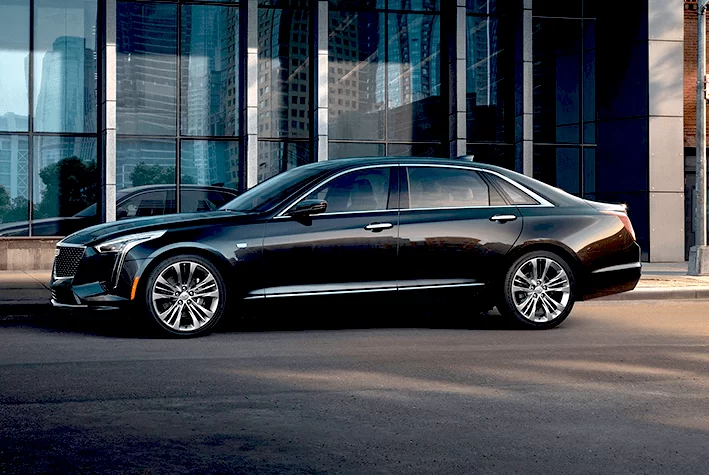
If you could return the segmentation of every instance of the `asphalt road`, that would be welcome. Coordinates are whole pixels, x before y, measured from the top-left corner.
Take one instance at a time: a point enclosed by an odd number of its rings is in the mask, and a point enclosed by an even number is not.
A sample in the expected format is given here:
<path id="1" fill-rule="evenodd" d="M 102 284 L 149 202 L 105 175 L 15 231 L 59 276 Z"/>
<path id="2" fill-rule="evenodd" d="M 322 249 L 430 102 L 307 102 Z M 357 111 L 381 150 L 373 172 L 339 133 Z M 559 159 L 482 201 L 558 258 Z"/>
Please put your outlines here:
<path id="1" fill-rule="evenodd" d="M 707 473 L 709 455 L 709 301 L 583 302 L 560 328 L 548 331 L 518 331 L 499 326 L 493 317 L 480 317 L 464 326 L 451 317 L 456 308 L 436 308 L 419 315 L 413 326 L 375 316 L 376 329 L 350 315 L 340 318 L 335 308 L 311 308 L 308 312 L 326 314 L 340 323 L 327 325 L 297 318 L 299 309 L 282 309 L 287 321 L 242 331 L 227 327 L 208 337 L 186 341 L 140 338 L 116 316 L 33 317 L 0 320 L 0 473 L 134 473 L 138 474 L 209 473 L 624 473 Z"/>

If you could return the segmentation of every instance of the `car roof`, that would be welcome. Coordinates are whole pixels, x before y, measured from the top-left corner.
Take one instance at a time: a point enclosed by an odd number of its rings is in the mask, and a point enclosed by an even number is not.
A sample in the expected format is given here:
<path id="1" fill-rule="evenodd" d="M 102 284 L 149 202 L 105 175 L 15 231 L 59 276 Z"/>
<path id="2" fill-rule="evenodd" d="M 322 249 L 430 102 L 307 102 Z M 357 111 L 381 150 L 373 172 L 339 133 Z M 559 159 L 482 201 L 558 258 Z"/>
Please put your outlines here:
<path id="1" fill-rule="evenodd" d="M 123 197 L 146 191 L 155 191 L 171 189 L 174 190 L 176 186 L 175 184 L 157 184 L 153 185 L 143 185 L 121 189 L 117 191 L 118 197 Z M 225 192 L 235 196 L 239 193 L 236 189 L 210 185 L 180 184 L 182 190 L 189 189 L 196 189 L 210 191 Z"/>
<path id="2" fill-rule="evenodd" d="M 584 204 L 584 200 L 565 191 L 509 169 L 494 165 L 473 161 L 471 155 L 459 158 L 439 158 L 431 157 L 395 156 L 379 157 L 367 156 L 359 157 L 336 159 L 304 165 L 305 167 L 320 168 L 325 173 L 336 171 L 341 171 L 362 166 L 379 165 L 385 164 L 396 165 L 418 164 L 423 165 L 445 165 L 475 168 L 495 172 L 526 187 L 555 204 L 565 206 L 576 206 Z"/>

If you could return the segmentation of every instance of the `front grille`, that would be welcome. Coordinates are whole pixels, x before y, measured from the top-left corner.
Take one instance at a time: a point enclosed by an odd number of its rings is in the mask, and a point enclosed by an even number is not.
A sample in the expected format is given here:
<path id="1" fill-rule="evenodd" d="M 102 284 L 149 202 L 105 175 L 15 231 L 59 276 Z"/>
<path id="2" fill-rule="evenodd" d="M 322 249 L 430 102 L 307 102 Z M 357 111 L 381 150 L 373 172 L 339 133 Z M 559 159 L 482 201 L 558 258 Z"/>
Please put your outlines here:
<path id="1" fill-rule="evenodd" d="M 75 274 L 84 253 L 85 247 L 80 247 L 58 246 L 59 252 L 54 263 L 54 273 L 55 277 L 73 277 Z"/>

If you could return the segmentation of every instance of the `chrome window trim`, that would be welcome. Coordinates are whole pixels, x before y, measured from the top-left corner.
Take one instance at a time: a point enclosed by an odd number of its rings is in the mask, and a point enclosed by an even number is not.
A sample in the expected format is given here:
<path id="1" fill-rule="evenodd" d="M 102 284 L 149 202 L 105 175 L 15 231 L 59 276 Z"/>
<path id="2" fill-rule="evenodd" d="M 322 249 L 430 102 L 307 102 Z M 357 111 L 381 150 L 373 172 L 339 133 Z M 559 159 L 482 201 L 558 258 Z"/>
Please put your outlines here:
<path id="1" fill-rule="evenodd" d="M 523 185 L 516 182 L 495 171 L 472 166 L 464 166 L 448 164 L 420 163 L 400 164 L 386 164 L 366 165 L 350 169 L 344 170 L 313 186 L 308 191 L 297 198 L 294 202 L 281 212 L 276 215 L 273 219 L 279 219 L 292 218 L 285 214 L 298 203 L 320 187 L 341 176 L 347 173 L 368 169 L 390 167 L 425 167 L 448 168 L 474 171 L 482 173 L 489 173 L 503 180 L 538 201 L 538 204 L 518 205 L 511 204 L 507 205 L 485 205 L 449 207 L 413 208 L 398 208 L 378 210 L 370 210 L 324 213 L 313 216 L 325 216 L 342 215 L 360 213 L 380 213 L 384 211 L 408 211 L 429 210 L 474 209 L 489 209 L 513 206 L 520 208 L 526 208 L 530 207 L 539 208 L 555 207 L 555 205 Z"/>
<path id="2" fill-rule="evenodd" d="M 311 187 L 308 191 L 297 198 L 294 202 L 281 212 L 276 215 L 273 219 L 284 218 L 290 218 L 292 217 L 285 214 L 297 204 L 317 189 L 337 178 L 347 173 L 376 168 L 389 168 L 398 167 L 398 164 L 390 164 L 385 164 L 367 165 L 344 170 Z M 327 215 L 332 215 L 346 213 L 369 213 L 387 211 L 396 211 L 396 209 L 390 209 L 384 208 L 386 209 L 339 212 L 328 213 L 328 212 L 318 214 L 318 216 Z"/>
<path id="3" fill-rule="evenodd" d="M 446 168 L 450 168 L 466 170 L 471 170 L 483 173 L 489 173 L 498 177 L 506 181 L 512 186 L 521 190 L 526 194 L 538 201 L 538 204 L 532 205 L 519 205 L 511 204 L 507 206 L 526 207 L 554 207 L 555 205 L 523 185 L 518 183 L 496 171 L 486 169 L 473 166 L 463 166 L 448 164 L 425 164 L 417 163 L 415 164 L 400 164 L 400 166 L 409 167 L 425 167 Z M 489 208 L 494 207 L 489 205 L 490 206 L 477 206 L 475 207 Z M 442 209 L 451 209 L 449 208 L 439 208 Z M 416 210 L 420 208 L 412 208 Z"/>

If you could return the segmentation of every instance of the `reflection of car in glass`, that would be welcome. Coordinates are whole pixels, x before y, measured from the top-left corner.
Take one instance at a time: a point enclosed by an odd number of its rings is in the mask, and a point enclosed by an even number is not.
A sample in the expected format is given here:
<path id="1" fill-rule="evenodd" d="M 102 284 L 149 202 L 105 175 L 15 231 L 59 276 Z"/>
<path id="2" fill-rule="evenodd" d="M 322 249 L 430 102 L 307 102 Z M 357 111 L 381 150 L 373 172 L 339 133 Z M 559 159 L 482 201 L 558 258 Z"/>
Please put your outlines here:
<path id="1" fill-rule="evenodd" d="M 143 216 L 151 216 L 176 213 L 175 185 L 145 185 L 121 190 L 117 192 L 116 203 L 116 212 L 117 220 Z M 215 186 L 189 185 L 181 185 L 181 210 L 188 213 L 195 212 L 212 211 L 217 209 L 237 196 L 237 190 Z M 38 219 L 32 221 L 32 234 L 36 236 L 65 236 L 84 228 L 99 223 L 96 204 L 92 204 L 73 216 Z M 28 236 L 28 221 L 0 223 L 0 236 Z"/>
<path id="2" fill-rule="evenodd" d="M 355 296 L 359 304 L 368 296 L 380 302 L 388 296 L 398 300 L 456 294 L 465 298 L 466 319 L 476 310 L 496 304 L 502 315 L 525 327 L 542 329 L 556 326 L 567 317 L 576 301 L 634 289 L 641 275 L 640 250 L 624 206 L 587 201 L 510 170 L 466 161 L 414 158 L 365 158 L 327 161 L 298 167 L 261 183 L 214 212 L 135 219 L 97 226 L 71 235 L 58 243 L 51 285 L 55 306 L 134 307 L 159 329 L 175 336 L 193 336 L 210 331 L 222 315 L 239 316 L 240 300 L 337 296 Z M 379 312 L 377 305 L 361 307 L 364 312 Z"/>

